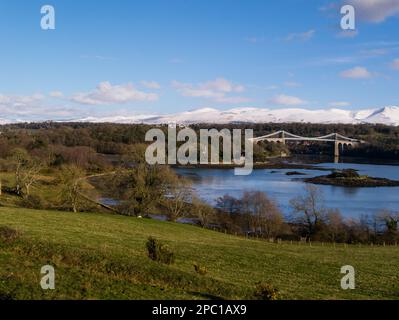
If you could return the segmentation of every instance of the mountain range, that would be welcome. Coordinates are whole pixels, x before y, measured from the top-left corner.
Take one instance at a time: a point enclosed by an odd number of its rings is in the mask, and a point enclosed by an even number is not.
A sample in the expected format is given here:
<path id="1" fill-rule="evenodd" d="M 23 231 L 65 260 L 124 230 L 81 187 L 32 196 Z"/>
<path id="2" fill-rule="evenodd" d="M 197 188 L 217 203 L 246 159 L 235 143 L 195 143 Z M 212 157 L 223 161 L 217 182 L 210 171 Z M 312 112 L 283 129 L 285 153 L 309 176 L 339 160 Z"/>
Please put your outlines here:
<path id="1" fill-rule="evenodd" d="M 313 110 L 296 108 L 276 109 L 244 108 L 238 108 L 227 110 L 221 110 L 210 108 L 206 108 L 174 114 L 164 115 L 146 115 L 122 116 L 98 117 L 89 117 L 72 120 L 79 122 L 93 122 L 128 123 L 161 124 L 174 123 L 183 125 L 203 123 L 218 124 L 241 123 L 298 123 L 343 124 L 381 124 L 399 126 L 399 106 L 389 106 L 382 108 L 353 111 L 340 109 L 325 109 Z"/>

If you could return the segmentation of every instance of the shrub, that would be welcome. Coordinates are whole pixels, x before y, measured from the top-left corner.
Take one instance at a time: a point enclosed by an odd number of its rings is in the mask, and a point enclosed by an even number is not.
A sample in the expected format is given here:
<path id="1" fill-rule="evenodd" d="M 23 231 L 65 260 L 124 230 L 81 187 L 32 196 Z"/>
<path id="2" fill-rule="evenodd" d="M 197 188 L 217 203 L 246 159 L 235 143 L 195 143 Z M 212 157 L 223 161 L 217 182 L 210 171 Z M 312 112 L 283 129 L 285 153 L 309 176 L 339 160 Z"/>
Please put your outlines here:
<path id="1" fill-rule="evenodd" d="M 9 293 L 0 291 L 0 301 L 10 301 L 14 300 L 13 296 L 10 294 Z"/>
<path id="2" fill-rule="evenodd" d="M 204 266 L 202 266 L 195 262 L 193 265 L 196 272 L 197 273 L 200 275 L 206 275 L 207 273 L 207 268 Z"/>
<path id="3" fill-rule="evenodd" d="M 255 299 L 260 300 L 267 300 L 269 301 L 282 299 L 278 289 L 274 288 L 271 284 L 260 282 L 256 284 L 254 295 Z"/>
<path id="4" fill-rule="evenodd" d="M 25 208 L 34 209 L 38 209 L 36 210 L 42 209 L 46 209 L 47 207 L 47 205 L 44 199 L 39 196 L 35 195 L 28 195 L 22 199 L 21 206 Z"/>
<path id="5" fill-rule="evenodd" d="M 359 178 L 360 176 L 358 172 L 356 170 L 352 169 L 344 169 L 342 170 L 335 170 L 328 176 L 331 178 Z"/>
<path id="6" fill-rule="evenodd" d="M 3 242 L 7 243 L 11 243 L 18 239 L 21 233 L 16 230 L 6 226 L 0 226 L 0 240 Z"/>
<path id="7" fill-rule="evenodd" d="M 174 262 L 174 254 L 172 250 L 170 249 L 168 245 L 164 244 L 160 241 L 152 237 L 149 237 L 147 242 L 146 245 L 148 253 L 149 258 L 153 260 L 154 261 L 160 262 L 166 264 L 173 264 Z"/>

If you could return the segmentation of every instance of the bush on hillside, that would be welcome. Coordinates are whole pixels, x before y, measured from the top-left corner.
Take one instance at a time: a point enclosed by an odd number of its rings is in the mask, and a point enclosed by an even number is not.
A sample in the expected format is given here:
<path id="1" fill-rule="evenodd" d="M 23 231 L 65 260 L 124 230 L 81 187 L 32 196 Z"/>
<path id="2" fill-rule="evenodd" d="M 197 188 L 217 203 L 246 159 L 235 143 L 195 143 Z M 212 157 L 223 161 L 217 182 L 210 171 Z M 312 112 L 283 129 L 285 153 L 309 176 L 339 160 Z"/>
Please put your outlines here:
<path id="1" fill-rule="evenodd" d="M 147 242 L 146 245 L 148 253 L 149 258 L 153 260 L 154 261 L 160 262 L 166 264 L 173 264 L 174 262 L 174 255 L 173 251 L 169 248 L 169 246 L 156 239 L 152 237 L 149 237 Z"/>
<path id="2" fill-rule="evenodd" d="M 205 266 L 199 265 L 199 264 L 195 262 L 193 265 L 196 272 L 198 274 L 203 276 L 207 274 L 207 268 Z"/>
<path id="3" fill-rule="evenodd" d="M 281 296 L 278 289 L 274 288 L 273 285 L 266 283 L 260 282 L 256 284 L 254 295 L 254 298 L 258 300 L 268 300 L 266 301 L 280 300 Z"/>
<path id="4" fill-rule="evenodd" d="M 0 226 L 0 241 L 7 243 L 11 243 L 18 239 L 20 236 L 20 232 L 12 228 L 5 226 Z"/>
<path id="5" fill-rule="evenodd" d="M 28 195 L 21 200 L 21 206 L 25 208 L 40 210 L 42 209 L 46 209 L 49 207 L 48 206 L 45 200 L 41 197 L 37 195 Z"/>

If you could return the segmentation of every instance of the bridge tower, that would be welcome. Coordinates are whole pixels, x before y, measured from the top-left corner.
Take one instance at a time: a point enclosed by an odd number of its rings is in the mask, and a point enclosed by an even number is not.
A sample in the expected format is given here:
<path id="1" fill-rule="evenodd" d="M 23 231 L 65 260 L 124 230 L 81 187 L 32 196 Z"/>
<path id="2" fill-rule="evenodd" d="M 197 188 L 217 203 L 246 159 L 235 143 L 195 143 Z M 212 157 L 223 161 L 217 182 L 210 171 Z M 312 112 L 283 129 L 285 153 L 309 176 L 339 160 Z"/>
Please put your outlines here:
<path id="1" fill-rule="evenodd" d="M 334 146 L 335 144 L 334 149 L 334 157 L 339 158 L 340 154 L 339 149 L 339 142 L 337 141 L 335 141 Z"/>
<path id="2" fill-rule="evenodd" d="M 340 154 L 340 152 L 339 148 L 340 142 L 338 140 L 337 134 L 334 134 L 334 156 L 335 158 L 339 158 Z"/>

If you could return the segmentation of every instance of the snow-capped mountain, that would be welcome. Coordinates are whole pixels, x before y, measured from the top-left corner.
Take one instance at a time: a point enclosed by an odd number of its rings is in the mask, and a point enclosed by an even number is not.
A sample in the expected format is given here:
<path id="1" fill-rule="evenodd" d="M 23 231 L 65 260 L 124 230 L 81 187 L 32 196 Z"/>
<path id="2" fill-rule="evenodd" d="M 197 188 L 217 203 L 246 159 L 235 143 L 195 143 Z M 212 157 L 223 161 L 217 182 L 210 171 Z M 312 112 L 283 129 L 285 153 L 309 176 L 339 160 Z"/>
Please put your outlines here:
<path id="1" fill-rule="evenodd" d="M 338 109 L 327 109 L 313 110 L 296 108 L 276 109 L 244 108 L 239 108 L 228 110 L 221 110 L 210 108 L 206 108 L 174 114 L 166 115 L 145 115 L 104 117 L 102 118 L 92 117 L 76 120 L 82 122 L 103 122 L 126 123 L 165 124 L 170 123 L 185 124 L 208 123 L 223 124 L 240 122 L 251 123 L 266 123 L 270 122 L 277 123 L 291 123 L 295 122 L 306 123 L 320 123 L 327 124 L 331 123 L 354 124 L 368 123 L 373 124 L 399 125 L 399 106 L 391 106 L 378 109 L 369 109 L 353 111 Z"/>
<path id="2" fill-rule="evenodd" d="M 389 125 L 395 125 L 395 126 L 399 125 L 399 107 L 387 107 L 380 109 L 376 110 L 367 117 L 367 122 L 370 123 L 381 123 Z"/>

